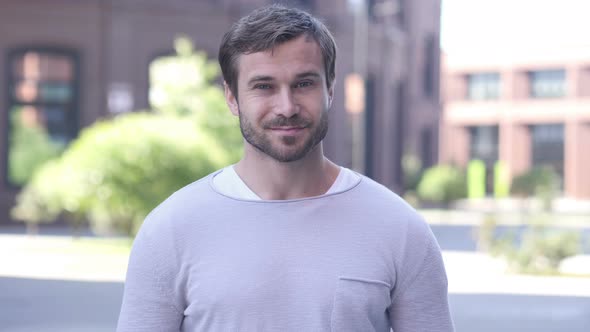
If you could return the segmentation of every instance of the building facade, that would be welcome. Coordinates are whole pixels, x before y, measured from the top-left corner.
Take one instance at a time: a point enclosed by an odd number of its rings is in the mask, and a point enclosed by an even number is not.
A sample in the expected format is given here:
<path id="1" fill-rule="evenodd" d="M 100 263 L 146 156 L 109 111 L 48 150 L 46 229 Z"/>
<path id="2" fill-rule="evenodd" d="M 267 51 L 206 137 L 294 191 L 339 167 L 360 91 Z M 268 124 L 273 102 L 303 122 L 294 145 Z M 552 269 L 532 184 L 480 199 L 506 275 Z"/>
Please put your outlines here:
<path id="1" fill-rule="evenodd" d="M 258 6 L 279 2 L 305 9 L 322 18 L 334 34 L 339 48 L 335 97 L 330 115 L 330 129 L 325 144 L 326 154 L 337 163 L 361 171 L 394 190 L 403 190 L 403 176 L 400 164 L 403 154 L 412 153 L 423 159 L 425 165 L 433 164 L 437 154 L 439 26 L 440 0 L 367 0 L 362 14 L 355 16 L 349 0 L 304 1 L 236 0 L 99 0 L 77 1 L 72 0 L 32 1 L 3 0 L 0 12 L 0 185 L 0 222 L 10 221 L 10 209 L 21 186 L 27 163 L 25 151 L 35 154 L 36 144 L 64 146 L 77 136 L 78 132 L 98 119 L 126 112 L 149 109 L 149 65 L 155 58 L 172 53 L 174 38 L 181 34 L 192 38 L 196 46 L 215 60 L 222 35 L 235 20 Z M 347 111 L 345 81 L 350 74 L 358 72 L 361 59 L 364 64 L 360 71 L 364 83 L 365 107 L 362 113 L 362 136 L 354 135 L 354 126 L 359 117 Z M 31 141 L 16 143 L 15 137 L 26 131 L 28 121 L 40 124 L 51 138 L 51 143 Z M 360 142 L 362 163 L 354 164 L 353 142 Z M 358 53 L 359 40 L 365 41 L 364 58 Z M 361 17 L 366 28 L 360 31 L 354 17 Z"/>
<path id="2" fill-rule="evenodd" d="M 551 166 L 560 176 L 563 196 L 578 199 L 590 199 L 590 174 L 587 170 L 590 160 L 590 47 L 575 47 L 550 49 L 512 50 L 504 55 L 500 53 L 456 56 L 445 56 L 443 63 L 443 118 L 441 122 L 440 161 L 465 166 L 471 158 L 485 161 L 488 171 L 498 159 L 506 164 L 510 179 L 536 166 Z"/>

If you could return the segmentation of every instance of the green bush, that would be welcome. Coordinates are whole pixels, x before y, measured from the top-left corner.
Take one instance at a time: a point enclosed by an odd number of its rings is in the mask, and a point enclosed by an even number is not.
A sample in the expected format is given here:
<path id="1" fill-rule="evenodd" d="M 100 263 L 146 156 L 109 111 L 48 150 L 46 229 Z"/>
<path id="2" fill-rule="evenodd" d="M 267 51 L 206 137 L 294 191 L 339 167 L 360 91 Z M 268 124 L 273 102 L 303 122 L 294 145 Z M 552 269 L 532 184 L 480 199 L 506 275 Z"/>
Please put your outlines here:
<path id="1" fill-rule="evenodd" d="M 132 235 L 145 217 L 154 207 L 179 188 L 231 162 L 231 156 L 213 138 L 199 131 L 195 123 L 179 117 L 137 113 L 117 117 L 111 121 L 101 121 L 84 130 L 60 159 L 44 166 L 36 173 L 32 181 L 17 198 L 18 204 L 13 210 L 13 217 L 34 223 L 50 221 L 63 213 L 74 223 L 89 221 L 95 230 L 104 232 L 114 230 Z"/>
<path id="2" fill-rule="evenodd" d="M 496 243 L 495 254 L 502 256 L 507 259 L 511 269 L 517 272 L 535 274 L 554 274 L 558 273 L 559 264 L 566 258 L 578 254 L 581 250 L 581 239 L 580 234 L 574 231 L 549 231 L 543 227 L 536 227 L 527 230 L 523 236 L 521 246 L 515 246 L 513 240 L 501 239 Z"/>
<path id="3" fill-rule="evenodd" d="M 529 197 L 534 196 L 546 191 L 550 191 L 555 189 L 558 180 L 557 175 L 551 168 L 545 167 L 536 167 L 514 178 L 512 182 L 511 191 L 514 195 Z"/>
<path id="4" fill-rule="evenodd" d="M 446 205 L 455 200 L 466 197 L 466 185 L 465 176 L 462 171 L 455 167 L 447 165 L 439 165 L 426 170 L 417 188 L 417 193 L 422 200 L 438 203 L 442 203 Z"/>
<path id="5" fill-rule="evenodd" d="M 17 204 L 12 211 L 13 217 L 33 225 L 43 222 L 50 222 L 61 216 L 76 225 L 88 223 L 98 232 L 108 232 L 115 231 L 134 235 L 146 215 L 156 206 L 176 190 L 224 166 L 237 161 L 241 153 L 241 137 L 237 120 L 226 108 L 221 88 L 211 84 L 219 70 L 209 62 L 203 53 L 195 53 L 189 40 L 179 39 L 176 43 L 178 55 L 156 60 L 151 69 L 158 73 L 152 76 L 152 82 L 160 99 L 153 105 L 159 108 L 155 111 L 126 114 L 111 119 L 99 121 L 81 132 L 59 159 L 45 164 L 33 174 L 32 179 L 17 197 Z M 174 80 L 171 73 L 180 73 Z"/>
<path id="6" fill-rule="evenodd" d="M 488 214 L 477 231 L 478 248 L 484 251 L 488 251 L 491 255 L 505 258 L 510 269 L 518 273 L 541 274 L 557 274 L 560 263 L 566 258 L 582 252 L 582 243 L 581 233 L 574 231 L 552 230 L 547 225 L 548 215 L 538 215 L 528 220 L 528 227 L 524 232 L 520 242 L 515 231 L 510 231 L 500 236 L 496 236 L 497 223 L 495 214 Z"/>
<path id="7" fill-rule="evenodd" d="M 549 167 L 541 167 L 543 166 L 533 168 L 527 172 L 518 176 L 513 179 L 511 191 L 513 195 L 524 197 L 538 197 L 542 202 L 544 211 L 550 211 L 552 199 L 556 196 L 558 188 L 558 183 L 559 179 L 557 174 Z"/>

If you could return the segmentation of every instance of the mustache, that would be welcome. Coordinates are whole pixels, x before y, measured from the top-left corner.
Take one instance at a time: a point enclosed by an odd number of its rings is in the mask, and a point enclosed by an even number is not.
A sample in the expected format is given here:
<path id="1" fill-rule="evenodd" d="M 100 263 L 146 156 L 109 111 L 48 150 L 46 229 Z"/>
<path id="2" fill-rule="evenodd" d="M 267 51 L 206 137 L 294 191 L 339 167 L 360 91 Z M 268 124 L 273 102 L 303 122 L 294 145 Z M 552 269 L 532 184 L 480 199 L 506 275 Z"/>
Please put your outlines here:
<path id="1" fill-rule="evenodd" d="M 301 116 L 295 116 L 288 118 L 283 116 L 279 116 L 269 121 L 264 124 L 264 128 L 288 127 L 308 127 L 311 123 L 310 121 L 300 117 Z"/>

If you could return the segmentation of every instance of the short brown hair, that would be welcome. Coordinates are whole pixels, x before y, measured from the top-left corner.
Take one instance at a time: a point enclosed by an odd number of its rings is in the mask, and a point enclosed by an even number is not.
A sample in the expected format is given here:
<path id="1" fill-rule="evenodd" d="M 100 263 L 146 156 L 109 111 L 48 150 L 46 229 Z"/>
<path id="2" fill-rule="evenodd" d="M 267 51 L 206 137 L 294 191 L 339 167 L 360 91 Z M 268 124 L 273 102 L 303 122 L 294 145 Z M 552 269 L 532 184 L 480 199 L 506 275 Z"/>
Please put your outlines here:
<path id="1" fill-rule="evenodd" d="M 322 55 L 328 88 L 332 87 L 335 77 L 336 46 L 333 36 L 324 24 L 316 18 L 304 11 L 294 8 L 289 8 L 279 5 L 271 5 L 255 10 L 232 25 L 231 29 L 224 35 L 220 46 L 218 58 L 221 68 L 224 80 L 237 99 L 237 81 L 238 77 L 237 62 L 240 55 L 259 52 L 271 49 L 278 45 L 296 38 L 304 34 L 314 39 L 319 45 Z"/>

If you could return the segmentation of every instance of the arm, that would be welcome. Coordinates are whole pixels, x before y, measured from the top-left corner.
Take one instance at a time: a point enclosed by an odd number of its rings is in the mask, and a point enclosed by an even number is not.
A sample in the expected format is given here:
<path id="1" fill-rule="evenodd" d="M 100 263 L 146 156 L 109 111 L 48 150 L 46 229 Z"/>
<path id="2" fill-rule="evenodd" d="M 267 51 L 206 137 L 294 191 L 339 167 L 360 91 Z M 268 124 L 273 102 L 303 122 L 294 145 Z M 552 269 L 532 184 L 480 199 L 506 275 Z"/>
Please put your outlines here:
<path id="1" fill-rule="evenodd" d="M 176 262 L 177 257 L 174 247 L 173 237 L 158 224 L 161 220 L 149 220 L 153 215 L 147 218 L 143 225 L 134 242 L 130 257 L 126 279 L 122 306 L 117 328 L 117 332 L 146 331 L 179 331 L 183 318 L 183 297 L 179 289 Z"/>
<path id="2" fill-rule="evenodd" d="M 404 261 L 406 266 L 398 271 L 398 281 L 392 293 L 392 304 L 390 308 L 390 321 L 394 332 L 453 332 L 454 328 L 448 304 L 448 283 L 440 249 L 429 227 L 424 223 L 419 232 L 412 234 L 408 236 Z"/>

